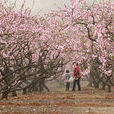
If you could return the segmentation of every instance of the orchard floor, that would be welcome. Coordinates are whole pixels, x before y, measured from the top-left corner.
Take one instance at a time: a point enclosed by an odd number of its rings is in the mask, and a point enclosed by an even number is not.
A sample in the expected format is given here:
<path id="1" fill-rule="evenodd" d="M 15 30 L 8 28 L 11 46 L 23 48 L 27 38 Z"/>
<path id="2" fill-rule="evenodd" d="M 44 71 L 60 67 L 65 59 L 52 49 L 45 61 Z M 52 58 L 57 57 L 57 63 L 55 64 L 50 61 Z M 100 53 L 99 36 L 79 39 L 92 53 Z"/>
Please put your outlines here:
<path id="1" fill-rule="evenodd" d="M 87 84 L 87 82 L 86 81 L 82 81 L 82 91 L 78 91 L 72 92 L 70 87 L 70 91 L 66 92 L 65 89 L 62 84 L 58 83 L 48 83 L 52 91 L 48 93 L 47 92 L 41 93 L 37 93 L 26 95 L 22 95 L 15 97 L 9 97 L 9 99 L 7 100 L 1 100 L 0 103 L 0 114 L 114 114 L 114 91 L 110 93 L 97 89 L 91 88 L 86 86 Z"/>

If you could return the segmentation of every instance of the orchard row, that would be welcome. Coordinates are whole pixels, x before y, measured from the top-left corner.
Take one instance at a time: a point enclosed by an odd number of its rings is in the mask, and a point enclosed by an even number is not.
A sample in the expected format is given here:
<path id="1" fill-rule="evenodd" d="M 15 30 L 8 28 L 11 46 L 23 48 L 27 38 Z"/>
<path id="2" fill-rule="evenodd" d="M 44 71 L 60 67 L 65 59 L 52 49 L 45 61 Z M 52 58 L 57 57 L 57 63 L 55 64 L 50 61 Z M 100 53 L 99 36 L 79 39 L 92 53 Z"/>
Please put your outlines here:
<path id="1" fill-rule="evenodd" d="M 101 82 L 103 86 L 109 86 L 109 90 L 114 84 L 114 33 L 113 34 L 114 26 L 114 3 L 109 0 L 106 1 L 102 0 L 99 3 L 95 2 L 90 6 L 85 0 L 71 0 L 72 4 L 71 6 L 65 6 L 65 9 L 54 10 L 48 13 L 44 16 L 31 16 L 31 10 L 22 8 L 16 12 L 14 9 L 4 7 L 4 5 L 0 2 L 0 84 L 1 88 L 0 89 L 0 93 L 2 93 L 2 98 L 7 98 L 9 93 L 13 93 L 13 95 L 16 95 L 16 91 L 22 90 L 24 94 L 35 91 L 43 91 L 44 87 L 49 92 L 49 88 L 45 85 L 45 80 L 52 80 L 63 74 L 64 66 L 66 63 L 75 61 L 81 64 L 82 70 L 83 75 L 90 74 L 90 82 L 97 88 Z"/>

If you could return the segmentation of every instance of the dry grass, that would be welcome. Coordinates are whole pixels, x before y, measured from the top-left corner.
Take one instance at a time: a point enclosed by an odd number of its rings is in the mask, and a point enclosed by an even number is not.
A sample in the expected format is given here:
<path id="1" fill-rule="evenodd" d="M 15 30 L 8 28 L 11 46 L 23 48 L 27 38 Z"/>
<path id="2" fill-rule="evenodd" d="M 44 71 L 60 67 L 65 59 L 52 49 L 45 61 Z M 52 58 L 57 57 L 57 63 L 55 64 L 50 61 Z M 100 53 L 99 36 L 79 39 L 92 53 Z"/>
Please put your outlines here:
<path id="1" fill-rule="evenodd" d="M 113 92 L 109 93 L 106 92 L 101 90 L 87 87 L 83 86 L 82 91 L 78 91 L 74 92 L 70 91 L 69 92 L 63 91 L 64 89 L 60 87 L 57 88 L 57 91 L 53 91 L 49 93 L 43 92 L 45 93 L 38 94 L 40 93 L 26 95 L 22 95 L 17 97 L 10 97 L 9 100 L 4 100 L 0 101 L 0 114 L 6 114 L 4 113 L 11 114 L 114 114 L 114 94 Z"/>

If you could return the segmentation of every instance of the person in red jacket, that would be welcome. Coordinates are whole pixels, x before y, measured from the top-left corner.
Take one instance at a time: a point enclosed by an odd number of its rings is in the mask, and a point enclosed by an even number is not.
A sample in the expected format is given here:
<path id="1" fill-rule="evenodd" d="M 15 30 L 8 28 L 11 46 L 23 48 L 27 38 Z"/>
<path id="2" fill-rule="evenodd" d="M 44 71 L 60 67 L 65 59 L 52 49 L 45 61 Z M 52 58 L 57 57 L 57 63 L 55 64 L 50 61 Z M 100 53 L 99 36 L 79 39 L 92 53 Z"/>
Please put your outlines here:
<path id="1" fill-rule="evenodd" d="M 74 75 L 75 79 L 73 83 L 73 86 L 72 91 L 75 91 L 76 86 L 76 82 L 78 86 L 78 91 L 81 91 L 80 81 L 81 77 L 80 69 L 78 64 L 79 63 L 74 63 L 74 66 L 76 64 L 76 67 L 74 69 Z"/>

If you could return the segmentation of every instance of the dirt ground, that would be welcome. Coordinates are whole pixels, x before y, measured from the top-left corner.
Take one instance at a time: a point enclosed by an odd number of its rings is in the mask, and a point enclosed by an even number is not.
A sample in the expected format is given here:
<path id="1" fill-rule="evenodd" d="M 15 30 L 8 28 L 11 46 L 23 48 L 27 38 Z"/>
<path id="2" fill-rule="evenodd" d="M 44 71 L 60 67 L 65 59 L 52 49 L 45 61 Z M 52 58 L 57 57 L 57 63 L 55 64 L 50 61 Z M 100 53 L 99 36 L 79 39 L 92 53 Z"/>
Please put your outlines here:
<path id="1" fill-rule="evenodd" d="M 108 93 L 107 91 L 103 91 L 99 89 L 95 89 L 93 88 L 87 87 L 87 83 L 86 81 L 82 81 L 82 91 L 78 91 L 72 92 L 70 87 L 70 91 L 65 91 L 64 85 L 61 83 L 56 83 L 54 82 L 48 83 L 49 88 L 50 86 L 51 92 L 36 93 L 27 95 L 22 95 L 15 97 L 9 97 L 9 99 L 7 100 L 1 100 L 0 103 L 0 114 L 114 114 L 114 92 Z"/>

